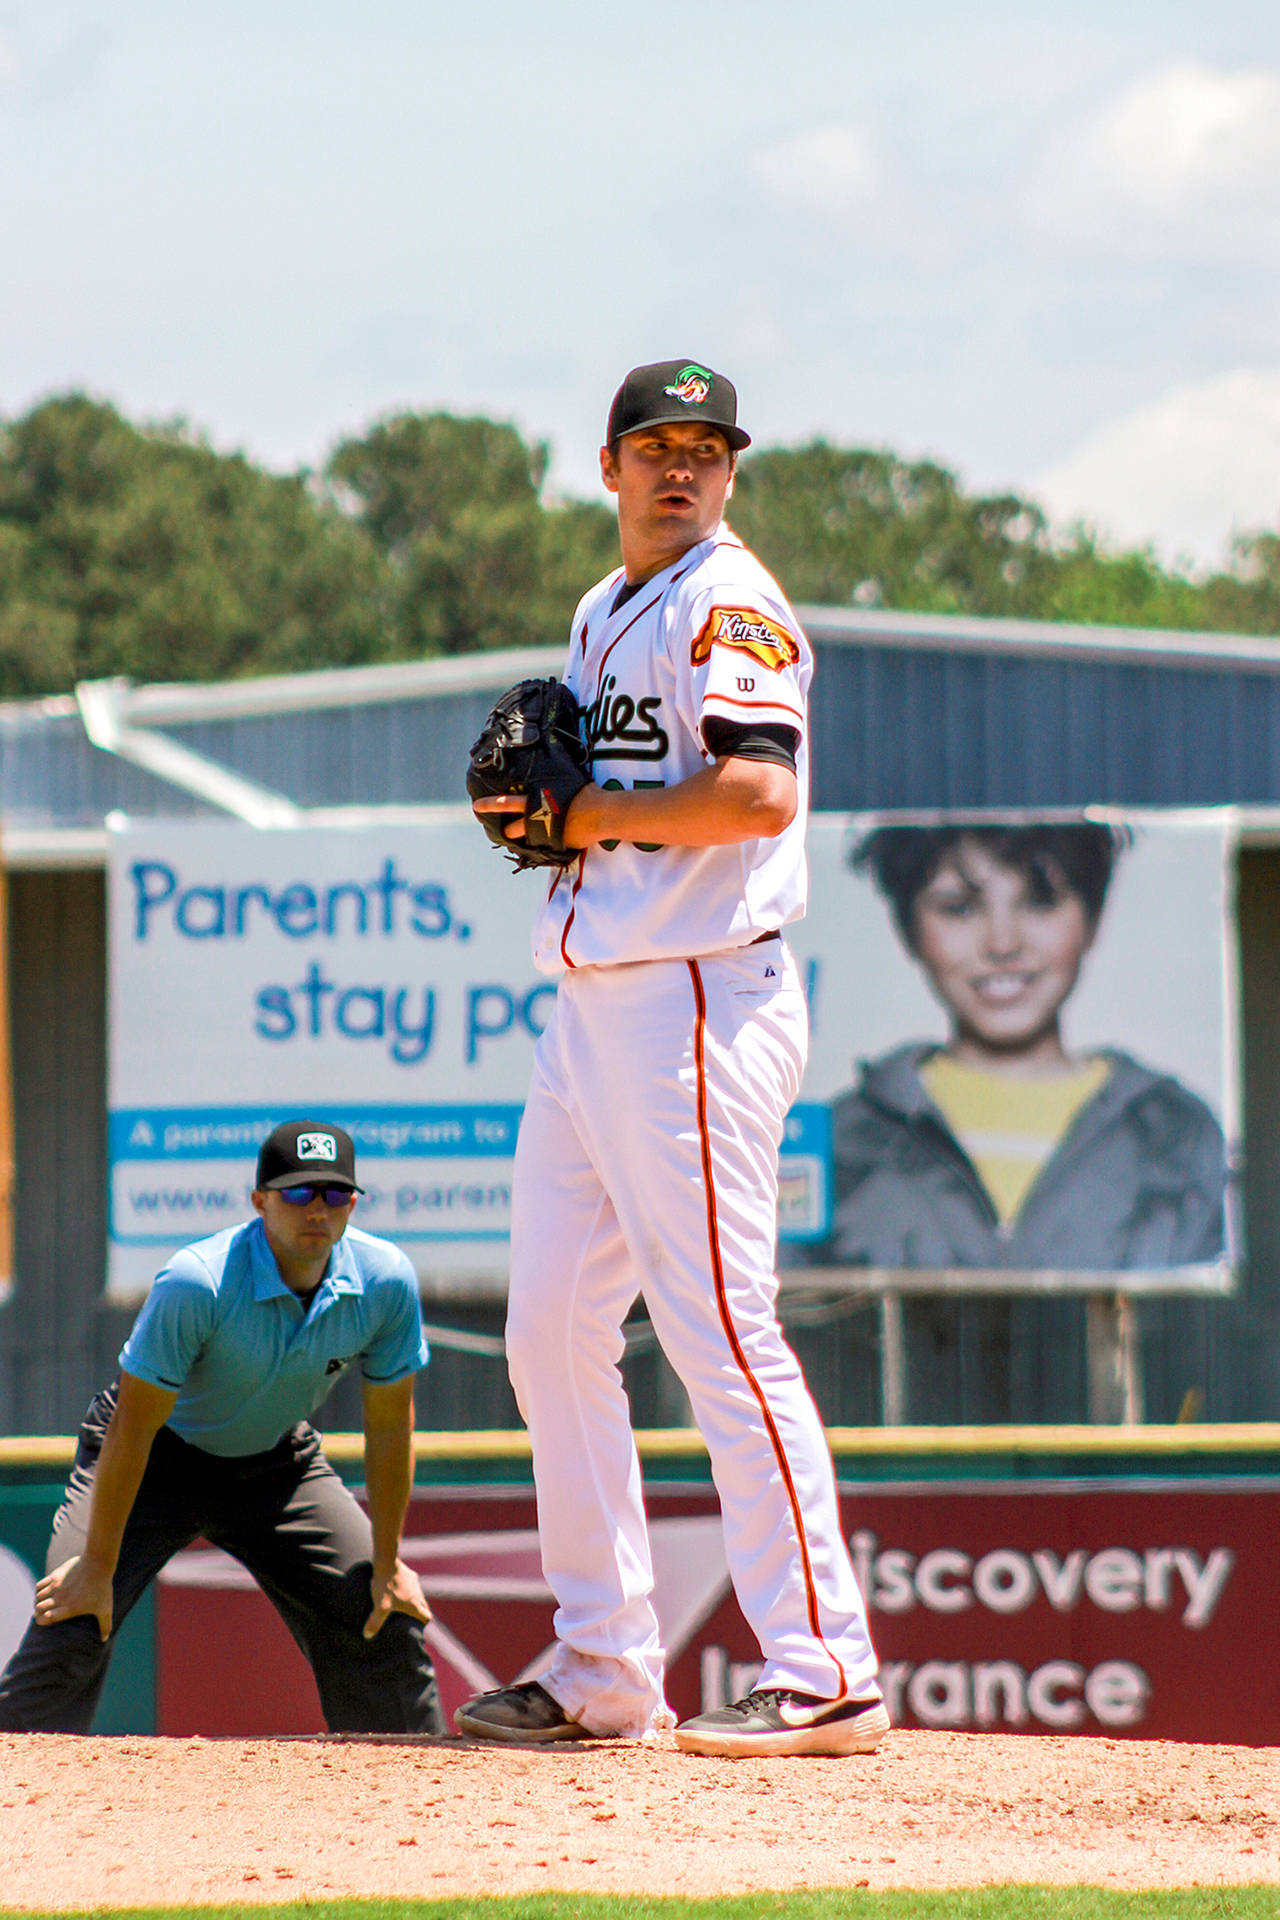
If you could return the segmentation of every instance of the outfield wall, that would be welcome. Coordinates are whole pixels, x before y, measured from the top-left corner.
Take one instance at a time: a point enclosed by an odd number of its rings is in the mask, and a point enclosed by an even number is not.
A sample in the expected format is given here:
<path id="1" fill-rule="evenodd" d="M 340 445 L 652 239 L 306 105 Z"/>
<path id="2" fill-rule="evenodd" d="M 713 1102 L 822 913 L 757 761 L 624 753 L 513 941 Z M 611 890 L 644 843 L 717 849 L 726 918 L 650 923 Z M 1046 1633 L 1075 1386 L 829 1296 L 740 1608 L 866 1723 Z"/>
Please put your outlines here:
<path id="1" fill-rule="evenodd" d="M 1240 1645 L 1256 1648 L 1280 1580 L 1280 1425 L 1276 1426 L 835 1429 L 830 1432 L 845 1528 L 869 1608 L 895 1725 L 1274 1745 L 1280 1725 L 1280 1659 L 1252 1658 L 1249 1688 L 1239 1686 Z M 549 1654 L 553 1600 L 541 1576 L 527 1442 L 521 1434 L 419 1434 L 417 1479 L 404 1547 L 433 1603 L 432 1643 L 447 1712 L 474 1690 L 539 1673 Z M 95 1731 L 185 1735 L 297 1735 L 324 1730 L 310 1673 L 282 1624 L 242 1567 L 203 1543 L 176 1558 L 123 1630 Z M 758 1654 L 731 1592 L 706 1457 L 697 1434 L 676 1430 L 640 1435 L 672 1706 L 682 1717 L 741 1694 L 753 1682 Z M 73 1445 L 68 1439 L 0 1441 L 0 1640 L 6 1653 L 20 1635 Z M 358 1486 L 361 1438 L 341 1433 L 325 1442 L 334 1463 Z"/>

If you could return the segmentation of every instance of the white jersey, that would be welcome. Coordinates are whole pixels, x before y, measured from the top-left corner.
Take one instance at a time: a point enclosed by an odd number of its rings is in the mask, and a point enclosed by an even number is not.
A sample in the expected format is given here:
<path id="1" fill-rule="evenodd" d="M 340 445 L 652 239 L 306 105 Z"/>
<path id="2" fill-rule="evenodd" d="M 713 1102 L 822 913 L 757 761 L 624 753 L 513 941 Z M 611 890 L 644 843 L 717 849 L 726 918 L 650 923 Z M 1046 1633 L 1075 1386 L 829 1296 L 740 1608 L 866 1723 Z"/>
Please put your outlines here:
<path id="1" fill-rule="evenodd" d="M 713 716 L 737 725 L 782 725 L 796 730 L 799 803 L 795 819 L 778 837 L 703 848 L 604 842 L 589 849 L 575 866 L 555 873 L 533 931 L 534 963 L 547 974 L 578 967 L 699 956 L 739 947 L 802 916 L 806 904 L 807 702 L 813 655 L 778 582 L 723 524 L 612 610 L 625 575 L 619 568 L 587 593 L 575 613 L 565 680 L 587 712 L 593 779 L 604 787 L 633 789 L 677 785 L 713 761 L 702 727 Z"/>

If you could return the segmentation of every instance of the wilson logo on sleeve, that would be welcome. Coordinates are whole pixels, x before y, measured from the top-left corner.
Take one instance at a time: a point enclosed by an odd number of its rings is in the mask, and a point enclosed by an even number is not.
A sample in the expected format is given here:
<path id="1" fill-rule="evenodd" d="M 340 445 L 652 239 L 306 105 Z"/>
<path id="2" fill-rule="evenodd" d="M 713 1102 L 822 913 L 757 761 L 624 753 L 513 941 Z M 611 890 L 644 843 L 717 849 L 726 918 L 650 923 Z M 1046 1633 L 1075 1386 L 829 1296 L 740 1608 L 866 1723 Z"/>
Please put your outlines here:
<path id="1" fill-rule="evenodd" d="M 800 648 L 794 636 L 780 623 L 755 609 L 735 607 L 715 607 L 693 643 L 690 660 L 695 667 L 709 660 L 712 647 L 719 645 L 748 654 L 764 668 L 778 673 L 800 659 Z"/>

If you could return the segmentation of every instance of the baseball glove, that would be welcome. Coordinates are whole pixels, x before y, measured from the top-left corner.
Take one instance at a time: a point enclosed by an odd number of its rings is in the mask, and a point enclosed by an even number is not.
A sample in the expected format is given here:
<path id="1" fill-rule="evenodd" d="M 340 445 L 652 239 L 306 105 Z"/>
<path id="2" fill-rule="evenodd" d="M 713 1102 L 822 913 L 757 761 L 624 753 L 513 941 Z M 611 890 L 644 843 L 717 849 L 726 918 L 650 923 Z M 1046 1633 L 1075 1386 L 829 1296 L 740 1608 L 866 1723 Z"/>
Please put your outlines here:
<path id="1" fill-rule="evenodd" d="M 519 839 L 507 839 L 504 830 L 514 817 L 510 814 L 477 815 L 488 837 L 512 858 L 516 871 L 529 867 L 569 867 L 578 857 L 578 851 L 564 846 L 564 820 L 573 797 L 590 781 L 590 762 L 581 710 L 573 693 L 555 678 L 521 680 L 497 701 L 470 752 L 466 781 L 470 799 L 510 794 L 525 795 L 524 832 Z"/>

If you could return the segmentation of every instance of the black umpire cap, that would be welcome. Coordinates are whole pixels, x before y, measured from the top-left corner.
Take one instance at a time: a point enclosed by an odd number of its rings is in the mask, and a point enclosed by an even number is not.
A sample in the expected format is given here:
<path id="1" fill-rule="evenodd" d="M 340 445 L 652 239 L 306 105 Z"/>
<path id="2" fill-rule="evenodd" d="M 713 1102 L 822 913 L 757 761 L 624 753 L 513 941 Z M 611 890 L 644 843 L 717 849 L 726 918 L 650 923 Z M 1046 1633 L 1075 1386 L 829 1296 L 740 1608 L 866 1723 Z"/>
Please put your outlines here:
<path id="1" fill-rule="evenodd" d="M 285 1123 L 275 1128 L 262 1144 L 258 1158 L 255 1185 L 257 1190 L 280 1189 L 305 1182 L 315 1185 L 343 1187 L 357 1193 L 365 1191 L 356 1182 L 354 1143 L 347 1132 L 326 1122 L 304 1120 Z"/>
<path id="2" fill-rule="evenodd" d="M 737 425 L 737 393 L 731 381 L 700 363 L 685 359 L 644 365 L 628 372 L 610 407 L 606 441 L 611 450 L 624 435 L 660 424 L 690 420 L 701 421 L 718 429 L 735 452 L 751 445 L 750 436 Z"/>

